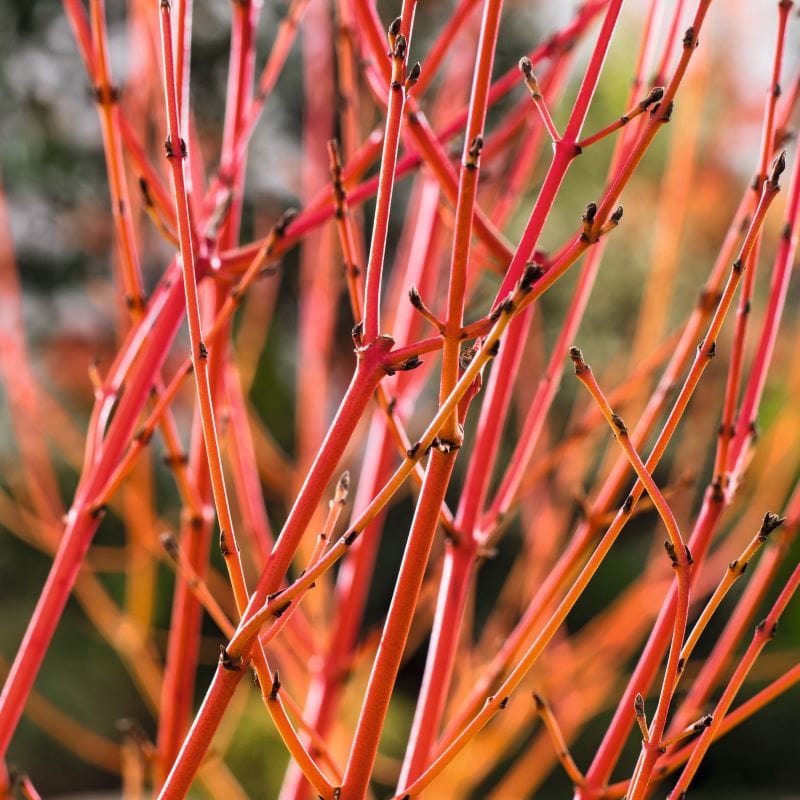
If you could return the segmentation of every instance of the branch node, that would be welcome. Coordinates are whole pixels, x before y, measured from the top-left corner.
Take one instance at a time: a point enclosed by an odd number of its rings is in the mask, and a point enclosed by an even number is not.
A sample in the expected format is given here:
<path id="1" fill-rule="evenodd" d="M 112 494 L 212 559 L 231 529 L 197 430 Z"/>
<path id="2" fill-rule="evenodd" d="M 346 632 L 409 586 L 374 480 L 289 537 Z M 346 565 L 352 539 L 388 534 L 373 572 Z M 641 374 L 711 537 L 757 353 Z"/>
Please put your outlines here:
<path id="1" fill-rule="evenodd" d="M 358 537 L 359 531 L 354 529 L 347 534 L 343 537 L 343 542 L 345 546 L 350 547 Z"/>
<path id="2" fill-rule="evenodd" d="M 360 321 L 355 324 L 351 330 L 351 336 L 353 340 L 354 344 L 357 349 L 361 348 L 363 345 L 363 341 L 362 337 L 363 331 L 363 321 Z"/>
<path id="3" fill-rule="evenodd" d="M 345 470 L 340 477 L 334 494 L 334 498 L 333 502 L 341 505 L 345 504 L 348 496 L 350 485 L 350 475 L 349 471 Z"/>
<path id="4" fill-rule="evenodd" d="M 586 372 L 590 371 L 590 366 L 585 362 L 581 349 L 573 345 L 569 350 L 569 355 L 573 362 L 575 375 L 580 375 Z"/>
<path id="5" fill-rule="evenodd" d="M 595 202 L 591 202 L 586 205 L 584 213 L 582 216 L 583 230 L 581 234 L 581 240 L 585 242 L 591 242 L 596 241 L 596 237 L 593 239 L 592 231 L 597 211 L 597 206 Z"/>
<path id="6" fill-rule="evenodd" d="M 535 262 L 528 262 L 526 265 L 519 283 L 519 289 L 521 293 L 526 294 L 531 291 L 536 281 L 539 280 L 544 273 L 543 267 L 539 264 Z"/>
<path id="7" fill-rule="evenodd" d="M 771 166 L 769 177 L 767 182 L 769 187 L 774 191 L 779 190 L 779 179 L 781 175 L 785 170 L 786 166 L 786 151 L 782 150 L 780 154 L 776 157 Z"/>
<path id="8" fill-rule="evenodd" d="M 664 546 L 667 553 L 671 561 L 672 567 L 677 567 L 679 564 L 679 562 L 675 546 L 669 539 L 664 541 Z"/>
<path id="9" fill-rule="evenodd" d="M 649 743 L 649 732 L 646 717 L 644 700 L 643 696 L 638 691 L 634 699 L 634 712 L 636 720 L 642 734 L 643 740 L 645 743 Z"/>
<path id="10" fill-rule="evenodd" d="M 418 356 L 414 355 L 406 360 L 395 366 L 396 371 L 411 371 L 421 366 L 423 362 Z"/>
<path id="11" fill-rule="evenodd" d="M 220 652 L 219 663 L 222 668 L 229 671 L 240 671 L 243 663 L 241 656 L 232 657 L 227 650 L 224 645 L 220 645 Z"/>
<path id="12" fill-rule="evenodd" d="M 420 62 L 416 62 L 409 71 L 405 83 L 405 87 L 407 91 L 416 84 L 419 79 L 421 72 L 421 66 Z"/>
<path id="13" fill-rule="evenodd" d="M 481 151 L 484 145 L 484 138 L 480 135 L 476 135 L 471 141 L 468 148 L 464 166 L 467 169 L 477 169 Z"/>
<path id="14" fill-rule="evenodd" d="M 269 701 L 277 701 L 279 692 L 281 687 L 281 684 L 279 675 L 279 671 L 276 669 L 274 674 L 273 681 L 268 698 Z"/>
<path id="15" fill-rule="evenodd" d="M 393 49 L 391 55 L 394 59 L 401 60 L 405 60 L 407 49 L 407 38 L 400 32 L 396 37 Z"/>
<path id="16" fill-rule="evenodd" d="M 288 609 L 291 605 L 291 599 L 275 609 L 272 613 L 274 618 L 280 618 Z"/>
<path id="17" fill-rule="evenodd" d="M 169 557 L 174 561 L 178 561 L 179 555 L 179 545 L 176 537 L 172 531 L 163 531 L 159 537 L 159 541 Z"/>
<path id="18" fill-rule="evenodd" d="M 666 90 L 662 87 L 658 86 L 652 88 L 647 96 L 640 102 L 639 106 L 642 111 L 647 110 L 652 105 L 661 101 Z"/>

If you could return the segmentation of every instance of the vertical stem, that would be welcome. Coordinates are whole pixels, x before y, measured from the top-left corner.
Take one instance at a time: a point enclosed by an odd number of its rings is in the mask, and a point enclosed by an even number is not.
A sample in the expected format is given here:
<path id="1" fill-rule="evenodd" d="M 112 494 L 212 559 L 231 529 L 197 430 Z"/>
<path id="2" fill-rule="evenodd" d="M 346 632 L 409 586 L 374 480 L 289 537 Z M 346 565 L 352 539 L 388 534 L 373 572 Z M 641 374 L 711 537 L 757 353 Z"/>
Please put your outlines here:
<path id="1" fill-rule="evenodd" d="M 209 377 L 208 350 L 204 341 L 201 321 L 193 240 L 184 170 L 184 161 L 187 155 L 187 148 L 180 129 L 172 38 L 171 8 L 169 0 L 161 0 L 160 9 L 162 52 L 168 133 L 165 143 L 166 154 L 172 174 L 179 234 L 183 281 L 198 403 L 201 417 L 213 496 L 221 529 L 221 540 L 227 537 L 228 547 L 233 548 L 234 558 L 238 559 L 238 547 L 223 472 Z M 233 592 L 238 607 L 242 609 L 247 606 L 248 592 L 236 571 L 232 571 L 231 576 Z"/>
<path id="2" fill-rule="evenodd" d="M 310 722 L 321 736 L 326 736 L 333 723 L 336 705 L 343 688 L 343 679 L 351 665 L 370 586 L 385 516 L 382 514 L 372 521 L 353 545 L 337 576 L 334 608 L 327 648 L 321 668 L 314 676 L 307 695 L 306 707 Z M 404 288 L 409 285 L 420 286 L 424 295 L 435 285 L 435 266 L 439 263 L 442 237 L 437 215 L 440 193 L 434 181 L 425 177 L 418 202 L 413 204 L 416 212 L 412 225 L 414 237 L 399 284 Z M 386 418 L 382 411 L 375 409 L 364 449 L 365 454 L 354 504 L 354 516 L 359 515 L 392 473 L 393 450 Z M 401 340 L 406 340 L 420 321 L 409 304 L 399 309 L 394 319 L 394 329 Z M 281 798 L 302 798 L 305 784 L 296 770 L 290 770 L 281 793 Z M 397 404 L 402 407 L 409 393 L 410 379 L 415 373 L 399 373 L 394 391 Z M 349 217 L 343 217 L 342 221 L 347 229 L 342 237 L 344 251 L 350 253 L 346 260 L 352 259 L 353 226 L 349 224 Z M 354 293 L 350 295 L 354 311 L 361 303 Z"/>
<path id="3" fill-rule="evenodd" d="M 366 407 L 383 372 L 382 362 L 391 340 L 379 339 L 377 344 L 359 353 L 358 367 L 343 399 L 338 412 L 310 470 L 271 553 L 248 608 L 242 615 L 242 623 L 246 622 L 250 614 L 261 606 L 268 595 L 276 590 L 287 570 L 301 538 L 311 520 L 337 466 L 342 454 Z M 244 669 L 226 669 L 221 663 L 217 669 L 201 706 L 159 796 L 164 799 L 185 796 L 197 770 L 201 764 L 236 686 L 244 674 Z M 243 666 L 247 659 L 247 652 L 241 655 Z"/>
<path id="4" fill-rule="evenodd" d="M 162 694 L 162 713 L 159 718 L 159 765 L 163 774 L 176 757 L 191 714 L 194 693 L 202 615 L 202 608 L 185 582 L 178 579 L 175 588 L 164 684 Z M 206 378 L 208 397 L 193 418 L 192 439 L 189 461 L 203 508 L 202 513 L 189 511 L 183 515 L 181 536 L 189 563 L 202 578 L 206 573 L 214 519 L 207 506 L 225 490 L 220 468 L 212 473 L 211 460 L 215 458 L 213 449 L 206 451 L 206 438 L 209 427 L 208 413 L 202 412 L 219 398 L 224 374 L 229 324 L 228 319 L 213 326 L 213 345 L 210 334 L 205 344 L 210 351 L 210 361 Z M 234 6 L 228 92 L 225 113 L 222 159 L 224 163 L 234 148 L 249 102 L 254 64 L 254 26 L 257 20 L 258 4 L 245 3 Z M 169 130 L 171 140 L 189 127 L 189 75 L 191 44 L 192 0 L 181 0 L 178 10 L 177 49 L 174 68 L 178 131 Z M 240 191 L 229 209 L 220 237 L 221 246 L 233 246 L 238 238 L 242 206 Z M 206 299 L 208 305 L 219 311 L 222 300 L 218 287 L 212 286 Z M 231 521 L 226 522 L 220 513 L 221 529 L 236 542 Z M 243 177 L 243 163 L 240 171 L 231 178 L 233 185 L 241 184 Z M 193 188 L 188 185 L 184 190 L 187 203 Z M 194 369 L 196 380 L 203 381 L 202 372 Z M 180 221 L 180 212 L 176 201 L 176 218 Z"/>
<path id="5" fill-rule="evenodd" d="M 330 226 L 325 226 L 303 238 L 300 254 L 300 286 L 297 360 L 296 421 L 297 441 L 296 445 L 298 474 L 303 475 L 327 429 L 329 403 L 331 346 L 336 319 L 336 305 L 331 301 L 338 293 L 338 275 L 334 273 L 333 232 Z M 303 146 L 305 154 L 301 174 L 302 198 L 306 203 L 319 186 L 326 184 L 328 176 L 326 145 L 333 135 L 333 109 L 329 100 L 334 93 L 333 74 L 332 34 L 327 4 L 312 3 L 307 16 L 307 24 L 302 41 L 304 68 L 304 93 Z"/>
<path id="6" fill-rule="evenodd" d="M 385 717 L 410 628 L 437 524 L 440 510 L 454 465 L 454 455 L 433 450 L 425 475 L 422 491 L 419 498 L 385 625 L 382 633 L 377 656 L 370 675 L 342 785 L 342 797 L 357 799 L 365 798 Z"/>
<path id="7" fill-rule="evenodd" d="M 369 343 L 376 340 L 380 332 L 380 304 L 382 276 L 388 232 L 388 223 L 394 184 L 400 133 L 406 96 L 406 65 L 411 32 L 410 24 L 403 30 L 402 23 L 415 5 L 414 0 L 404 0 L 402 16 L 393 22 L 389 32 L 390 55 L 392 62 L 385 131 L 384 136 L 375 213 L 365 279 L 364 324 L 364 339 Z"/>
<path id="8" fill-rule="evenodd" d="M 448 544 L 432 638 L 423 683 L 399 785 L 407 785 L 417 777 L 427 760 L 437 735 L 451 678 L 458 638 L 466 602 L 466 589 L 473 571 L 478 541 L 474 525 L 482 508 L 498 447 L 500 427 L 510 400 L 510 391 L 530 325 L 532 311 L 528 309 L 514 322 L 491 376 L 489 394 L 484 402 L 475 450 L 472 456 L 456 524 L 463 535 L 458 542 Z M 526 231 L 509 267 L 504 284 L 512 285 L 534 248 L 561 181 L 577 151 L 574 144 L 579 134 L 594 92 L 621 6 L 612 3 L 591 59 L 589 70 L 576 99 L 565 133 L 565 140 L 573 144 L 556 143 L 555 154 Z M 500 10 L 487 3 L 484 9 L 478 64 L 474 78 L 466 141 L 472 143 L 482 130 L 489 94 L 490 54 L 494 51 Z M 448 362 L 448 340 L 446 331 L 443 353 L 443 381 Z M 474 193 L 468 174 L 462 183 Z M 454 249 L 454 265 L 460 263 Z M 489 70 L 480 68 L 487 60 Z M 497 297 L 504 297 L 502 287 Z"/>
<path id="9" fill-rule="evenodd" d="M 345 773 L 343 787 L 346 796 L 361 797 L 366 793 L 382 727 L 410 628 L 444 497 L 463 438 L 457 412 L 454 408 L 442 426 L 439 436 L 441 443 L 431 454 L 377 656 L 374 663 Z M 476 203 L 480 153 L 483 145 L 482 135 L 488 104 L 488 93 L 503 0 L 488 0 L 484 5 L 459 184 L 455 228 L 448 293 L 447 316 L 444 324 L 442 369 L 440 383 L 440 402 L 451 393 L 459 378 L 459 356 L 474 211 Z"/>
<path id="10" fill-rule="evenodd" d="M 736 417 L 736 408 L 739 397 L 744 366 L 746 343 L 760 248 L 757 244 L 749 263 L 740 297 L 722 415 L 718 436 L 718 442 L 714 468 L 714 479 L 727 492 L 734 490 L 728 475 L 729 456 L 737 426 L 742 424 Z M 780 93 L 780 81 L 785 43 L 785 35 L 791 3 L 778 2 L 778 24 L 771 79 L 767 91 L 767 97 L 762 128 L 762 137 L 758 169 L 752 191 L 757 195 L 761 185 L 768 177 L 769 163 L 775 137 L 776 113 L 777 100 Z"/>
<path id="11" fill-rule="evenodd" d="M 108 52 L 104 0 L 92 0 L 90 7 L 92 27 L 94 79 L 93 93 L 100 117 L 111 198 L 112 216 L 115 224 L 117 244 L 122 264 L 122 281 L 126 304 L 134 322 L 142 317 L 144 302 L 142 280 L 122 155 L 119 121 L 120 90 L 112 83 Z"/>

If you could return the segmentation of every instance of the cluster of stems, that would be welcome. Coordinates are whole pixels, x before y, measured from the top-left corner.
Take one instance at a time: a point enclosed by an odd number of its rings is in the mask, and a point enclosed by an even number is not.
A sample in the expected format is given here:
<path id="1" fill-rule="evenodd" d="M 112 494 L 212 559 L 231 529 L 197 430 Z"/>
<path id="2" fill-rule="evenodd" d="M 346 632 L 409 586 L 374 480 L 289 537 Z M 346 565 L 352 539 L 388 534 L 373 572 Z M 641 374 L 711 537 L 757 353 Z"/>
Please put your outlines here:
<path id="1" fill-rule="evenodd" d="M 0 490 L 0 525 L 53 559 L 14 660 L 0 661 L 0 797 L 37 797 L 37 776 L 6 767 L 23 713 L 79 758 L 119 776 L 124 798 L 183 798 L 196 786 L 211 797 L 247 797 L 256 778 L 234 773 L 226 759 L 246 713 L 288 762 L 272 783 L 280 800 L 531 796 L 557 771 L 578 800 L 685 795 L 712 744 L 800 682 L 795 648 L 759 660 L 800 583 L 795 537 L 800 521 L 800 408 L 784 401 L 755 435 L 764 393 L 797 397 L 800 371 L 791 355 L 799 320 L 785 313 L 800 218 L 800 161 L 785 147 L 800 110 L 800 79 L 783 64 L 793 2 L 774 1 L 765 33 L 746 31 L 750 48 L 771 64 L 767 83 L 746 75 L 715 27 L 718 2 L 587 0 L 509 65 L 502 31 L 517 11 L 498 0 L 454 0 L 443 23 L 415 0 L 400 0 L 388 25 L 371 0 L 289 0 L 261 52 L 262 3 L 233 2 L 222 129 L 209 132 L 192 104 L 193 0 L 156 0 L 127 4 L 131 70 L 123 84 L 112 73 L 104 0 L 62 2 L 97 109 L 113 234 L 108 285 L 118 337 L 111 362 L 92 365 L 84 384 L 91 412 L 83 432 L 44 382 L 23 330 L 21 290 L 5 203 L 0 193 L 0 376 L 18 457 L 15 475 Z M 72 595 L 128 672 L 151 718 L 121 723 L 116 741 L 100 735 L 34 687 L 68 600 Z M 249 150 L 292 72 L 302 74 L 302 120 L 297 163 L 269 168 L 289 178 L 281 199 L 257 197 L 247 182 Z M 597 586 L 625 547 L 635 547 L 644 561 L 601 606 Z M 734 132 L 760 128 L 747 176 L 726 158 Z M 125 547 L 95 546 L 95 533 L 108 516 L 125 530 Z M 161 469 L 170 471 L 180 507 L 170 506 L 154 489 Z M 627 99 L 613 91 L 608 59 L 633 78 Z M 199 681 L 211 628 L 218 654 L 209 682 Z M 143 265 L 170 253 L 149 293 Z M 61 496 L 61 464 L 79 475 L 71 498 Z M 582 733 L 608 710 L 611 722 L 595 742 Z M 167 632 L 158 629 L 156 607 L 170 594 Z M 488 592 L 482 570 L 495 555 L 501 565 Z M 121 573 L 125 597 L 116 599 L 104 574 Z M 568 625 L 578 603 L 589 622 Z M 274 398 L 287 393 L 294 399 L 287 413 Z M 636 48 L 619 46 L 621 27 Z M 601 109 L 620 104 L 611 122 Z"/>

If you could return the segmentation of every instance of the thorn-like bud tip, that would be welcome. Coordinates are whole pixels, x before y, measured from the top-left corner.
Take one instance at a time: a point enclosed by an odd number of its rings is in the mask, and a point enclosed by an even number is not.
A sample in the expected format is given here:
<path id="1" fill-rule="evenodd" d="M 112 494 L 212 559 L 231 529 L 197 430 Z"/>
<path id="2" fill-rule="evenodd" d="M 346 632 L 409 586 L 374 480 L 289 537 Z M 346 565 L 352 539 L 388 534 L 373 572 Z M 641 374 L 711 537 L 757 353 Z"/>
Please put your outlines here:
<path id="1" fill-rule="evenodd" d="M 160 534 L 159 540 L 162 546 L 170 558 L 177 561 L 179 554 L 179 549 L 178 542 L 174 534 L 170 531 L 165 531 Z"/>
<path id="2" fill-rule="evenodd" d="M 335 502 L 343 504 L 346 500 L 348 495 L 350 484 L 350 476 L 349 471 L 345 470 L 340 477 L 337 486 L 335 496 Z"/>
<path id="3" fill-rule="evenodd" d="M 769 534 L 785 522 L 785 517 L 780 517 L 772 512 L 767 512 L 763 519 L 760 533 L 765 536 Z"/>
<path id="4" fill-rule="evenodd" d="M 775 159 L 772 164 L 769 178 L 769 182 L 774 188 L 778 188 L 780 175 L 785 171 L 786 165 L 786 152 L 784 149 Z"/>

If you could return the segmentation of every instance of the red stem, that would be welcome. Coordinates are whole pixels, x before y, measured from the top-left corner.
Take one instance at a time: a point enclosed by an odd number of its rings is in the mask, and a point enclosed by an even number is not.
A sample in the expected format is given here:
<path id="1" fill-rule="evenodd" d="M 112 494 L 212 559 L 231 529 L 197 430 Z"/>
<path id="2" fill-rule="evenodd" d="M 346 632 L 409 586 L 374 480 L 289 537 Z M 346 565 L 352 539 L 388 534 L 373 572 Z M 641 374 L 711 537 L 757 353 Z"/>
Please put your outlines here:
<path id="1" fill-rule="evenodd" d="M 290 512 L 242 619 L 245 623 L 249 614 L 263 605 L 268 594 L 276 591 L 339 463 L 340 458 L 368 403 L 382 375 L 385 354 L 391 346 L 391 340 L 379 338 L 378 342 L 359 353 L 358 367 L 333 422 Z M 237 683 L 245 673 L 245 669 L 229 670 L 219 665 L 185 741 L 159 796 L 163 800 L 185 796 L 197 770 L 201 764 Z"/>
<path id="2" fill-rule="evenodd" d="M 778 625 L 778 621 L 800 584 L 800 565 L 798 563 L 765 619 L 757 625 L 752 641 L 723 692 L 712 714 L 713 718 L 711 725 L 704 730 L 691 755 L 669 798 L 681 798 L 686 791 L 720 726 L 755 661 L 763 648 L 774 636 Z"/>
<path id="3" fill-rule="evenodd" d="M 166 291 L 163 304 L 152 305 L 139 328 L 146 328 L 148 320 L 152 322 L 152 312 L 158 313 L 149 338 L 143 348 L 136 365 L 128 375 L 125 391 L 122 395 L 106 436 L 94 462 L 86 464 L 82 480 L 75 497 L 57 553 L 0 696 L 0 761 L 4 757 L 39 669 L 101 516 L 92 514 L 86 504 L 102 489 L 109 474 L 121 456 L 133 433 L 140 413 L 150 394 L 153 377 L 160 369 L 168 353 L 168 345 L 177 333 L 183 308 L 181 285 L 174 282 Z"/>
<path id="4" fill-rule="evenodd" d="M 364 337 L 367 342 L 375 342 L 380 332 L 380 302 L 382 277 L 388 231 L 389 215 L 394 185 L 400 134 L 406 97 L 406 62 L 411 33 L 409 14 L 415 5 L 413 0 L 403 2 L 402 22 L 397 37 L 401 37 L 398 48 L 395 38 L 390 40 L 391 74 L 388 95 L 388 103 L 376 199 L 376 206 L 365 279 L 364 325 Z"/>

